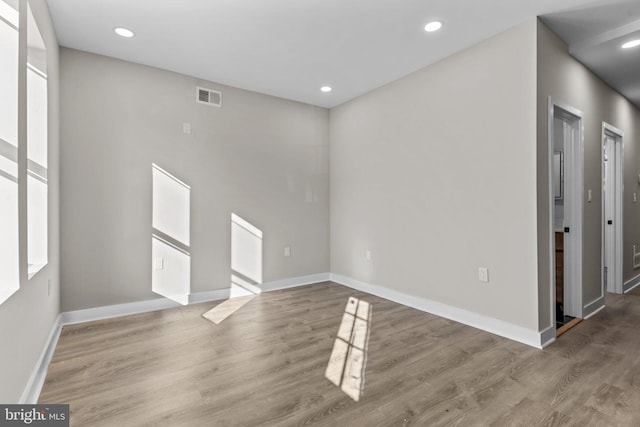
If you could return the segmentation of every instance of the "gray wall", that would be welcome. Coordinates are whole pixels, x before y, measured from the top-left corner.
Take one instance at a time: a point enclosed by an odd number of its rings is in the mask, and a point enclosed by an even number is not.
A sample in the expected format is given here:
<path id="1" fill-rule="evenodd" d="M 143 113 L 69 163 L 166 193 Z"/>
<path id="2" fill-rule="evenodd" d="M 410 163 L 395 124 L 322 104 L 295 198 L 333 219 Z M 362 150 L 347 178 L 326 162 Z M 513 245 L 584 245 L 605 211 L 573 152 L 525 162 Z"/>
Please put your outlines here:
<path id="1" fill-rule="evenodd" d="M 640 171 L 637 146 L 640 135 L 640 111 L 569 55 L 567 46 L 540 21 L 538 27 L 538 130 L 538 260 L 540 315 L 540 329 L 550 326 L 550 288 L 549 233 L 548 154 L 547 107 L 549 96 L 584 112 L 584 168 L 583 305 L 587 305 L 598 298 L 601 293 L 601 203 L 602 121 L 606 122 L 624 131 L 624 219 L 623 272 L 624 280 L 628 281 L 640 273 L 632 267 L 632 245 L 640 245 L 640 224 L 635 220 L 640 214 L 640 205 L 632 202 L 633 193 L 640 191 L 637 178 Z M 587 192 L 591 188 L 593 196 L 591 204 L 587 200 Z"/>
<path id="2" fill-rule="evenodd" d="M 20 253 L 21 257 L 20 274 L 20 289 L 0 306 L 0 368 L 0 402 L 17 404 L 26 386 L 34 367 L 47 341 L 49 334 L 59 312 L 59 136 L 59 127 L 58 46 L 45 0 L 31 0 L 32 9 L 47 48 L 48 93 L 49 103 L 48 113 L 49 127 L 48 179 L 49 191 L 48 243 L 49 247 L 48 264 L 29 280 L 27 273 L 26 228 L 27 224 L 26 205 L 26 117 L 26 84 L 23 78 L 19 87 L 19 94 L 21 105 L 19 120 L 19 130 L 20 160 L 22 167 L 19 178 L 20 216 Z M 26 74 L 26 36 L 20 50 L 21 58 L 21 75 Z M 22 17 L 26 17 L 26 0 L 21 3 Z M 26 31 L 26 20 L 22 20 L 21 31 Z M 51 282 L 51 294 L 48 293 L 48 282 Z"/>
<path id="3" fill-rule="evenodd" d="M 330 115 L 331 167 L 331 272 L 405 293 L 447 304 L 537 331 L 536 202 L 536 111 L 536 20 L 530 20 L 471 48 L 331 110 Z M 478 267 L 489 267 L 490 283 L 479 283 Z M 366 250 L 371 250 L 372 260 L 366 261 Z"/>
<path id="4" fill-rule="evenodd" d="M 328 110 L 229 87 L 170 72 L 74 50 L 63 48 L 61 52 L 61 165 L 62 311 L 66 311 L 155 298 L 151 290 L 151 164 L 155 163 L 191 186 L 191 291 L 198 292 L 230 287 L 230 214 L 236 213 L 263 231 L 263 282 L 329 271 Z M 195 103 L 196 85 L 223 91 L 223 108 L 217 108 Z M 183 134 L 182 122 L 192 123 L 192 135 Z M 292 257 L 284 258 L 284 246 L 291 246 Z"/>

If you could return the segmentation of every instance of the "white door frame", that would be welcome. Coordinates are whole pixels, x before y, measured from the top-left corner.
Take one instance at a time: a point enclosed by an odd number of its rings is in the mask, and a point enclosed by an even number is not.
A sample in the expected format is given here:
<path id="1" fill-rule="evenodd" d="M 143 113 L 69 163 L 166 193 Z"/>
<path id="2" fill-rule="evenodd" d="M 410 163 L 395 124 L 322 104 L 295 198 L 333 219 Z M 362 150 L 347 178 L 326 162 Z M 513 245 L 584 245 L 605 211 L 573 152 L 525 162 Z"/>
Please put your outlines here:
<path id="1" fill-rule="evenodd" d="M 568 147 L 565 147 L 565 161 L 572 161 L 570 168 L 572 175 L 570 180 L 571 188 L 565 188 L 565 194 L 571 194 L 569 201 L 571 206 L 569 218 L 564 219 L 570 224 L 570 237 L 565 244 L 569 256 L 565 258 L 565 269 L 568 277 L 565 283 L 571 283 L 570 290 L 573 301 L 579 302 L 574 311 L 577 317 L 582 318 L 584 305 L 582 283 L 583 247 L 583 220 L 584 156 L 584 131 L 583 112 L 549 97 L 548 102 L 548 180 L 549 210 L 548 214 L 549 226 L 550 291 L 550 320 L 554 330 L 556 323 L 555 272 L 555 244 L 554 225 L 553 158 L 555 145 L 554 136 L 554 120 L 558 109 L 558 115 L 562 114 L 577 121 L 576 131 Z M 571 155 L 566 155 L 570 149 Z"/>
<path id="2" fill-rule="evenodd" d="M 603 180 L 602 191 L 602 222 L 601 227 L 602 249 L 602 296 L 604 296 L 604 292 L 613 292 L 619 294 L 623 294 L 623 214 L 624 174 L 623 170 L 624 164 L 624 132 L 609 124 L 603 121 L 602 126 L 602 176 Z M 605 238 L 605 233 L 606 223 L 609 218 L 605 218 L 605 164 L 604 155 L 606 140 L 607 137 L 614 138 L 615 177 L 615 190 L 617 194 L 614 207 L 614 216 L 613 220 L 614 234 L 614 244 L 615 262 L 613 275 L 614 279 L 605 289 L 605 276 L 604 272 L 606 243 Z"/>

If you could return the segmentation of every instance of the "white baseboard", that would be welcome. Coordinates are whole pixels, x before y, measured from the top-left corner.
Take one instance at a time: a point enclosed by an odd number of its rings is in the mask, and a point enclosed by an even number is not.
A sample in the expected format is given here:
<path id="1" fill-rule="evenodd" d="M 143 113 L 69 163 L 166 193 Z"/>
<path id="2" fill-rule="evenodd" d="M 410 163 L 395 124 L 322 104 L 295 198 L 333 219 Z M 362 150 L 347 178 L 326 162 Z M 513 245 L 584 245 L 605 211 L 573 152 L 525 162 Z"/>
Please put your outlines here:
<path id="1" fill-rule="evenodd" d="M 268 292 L 283 289 L 325 282 L 330 280 L 330 273 L 318 273 L 320 274 L 315 274 L 287 279 L 279 280 L 263 283 L 258 285 L 264 292 Z"/>
<path id="2" fill-rule="evenodd" d="M 363 282 L 344 276 L 331 273 L 330 278 L 333 282 L 408 306 L 423 311 L 461 323 L 537 348 L 542 348 L 542 333 L 536 330 L 532 330 L 497 319 L 463 309 L 427 299 L 406 294 L 384 287 Z"/>
<path id="3" fill-rule="evenodd" d="M 584 320 L 586 320 L 592 317 L 605 308 L 605 305 L 603 304 L 593 311 L 584 317 Z"/>
<path id="4" fill-rule="evenodd" d="M 180 306 L 180 304 L 164 298 L 86 309 L 60 313 L 53 326 L 43 351 L 34 368 L 20 400 L 21 404 L 35 404 L 38 400 L 51 360 L 63 326 L 73 324 L 153 311 Z M 228 289 L 217 290 L 197 293 L 190 295 L 189 302 L 194 303 L 228 298 L 229 293 Z"/>
<path id="5" fill-rule="evenodd" d="M 628 293 L 639 285 L 640 285 L 640 274 L 633 278 L 623 284 L 623 293 Z"/>
<path id="6" fill-rule="evenodd" d="M 47 371 L 53 355 L 62 327 L 62 316 L 58 315 L 52 327 L 46 343 L 41 353 L 20 399 L 19 404 L 36 404 L 46 377 Z"/>
<path id="7" fill-rule="evenodd" d="M 212 301 L 220 300 L 224 299 L 228 299 L 230 295 L 230 288 L 220 289 L 216 290 L 199 292 L 193 293 L 189 295 L 189 304 L 193 304 Z"/>
<path id="8" fill-rule="evenodd" d="M 556 341 L 556 329 L 554 325 L 553 325 L 546 328 L 542 331 L 541 330 L 540 335 L 541 347 L 544 348 Z"/>
<path id="9" fill-rule="evenodd" d="M 117 317 L 179 307 L 181 304 L 165 298 L 120 304 L 72 311 L 60 313 L 53 325 L 45 346 L 34 368 L 20 400 L 20 404 L 35 404 L 39 397 L 57 343 L 63 326 L 68 325 Z M 329 273 L 316 274 L 269 282 L 259 285 L 262 291 L 266 292 L 323 282 L 329 280 Z M 193 293 L 189 295 L 189 304 L 228 299 L 230 294 L 230 288 Z"/>
<path id="10" fill-rule="evenodd" d="M 181 306 L 180 304 L 171 300 L 162 298 L 157 299 L 127 303 L 84 309 L 61 313 L 63 325 L 68 325 L 93 321 L 128 315 L 154 311 Z"/>
<path id="11" fill-rule="evenodd" d="M 420 297 L 416 297 L 383 287 L 366 283 L 341 275 L 328 273 L 310 275 L 264 283 L 260 285 L 262 291 L 267 292 L 329 281 L 378 296 L 410 307 L 446 318 L 538 348 L 548 345 L 555 339 L 555 330 L 551 327 L 541 332 L 535 331 L 494 318 Z M 36 403 L 63 325 L 67 325 L 171 308 L 181 305 L 165 298 L 156 299 L 74 311 L 61 313 L 53 326 L 47 343 L 35 367 L 21 399 L 21 403 Z M 229 298 L 229 288 L 191 294 L 189 298 L 190 304 Z"/>
<path id="12" fill-rule="evenodd" d="M 65 312 L 61 314 L 62 318 L 61 325 L 67 325 L 99 320 L 172 308 L 182 305 L 167 298 L 156 298 L 156 299 L 126 303 Z M 327 281 L 329 280 L 329 272 L 310 275 L 268 282 L 258 285 L 261 290 L 265 292 L 307 285 Z M 230 288 L 226 288 L 216 290 L 200 292 L 190 294 L 188 300 L 190 304 L 226 299 L 229 298 Z"/>
<path id="13" fill-rule="evenodd" d="M 605 304 L 605 298 L 603 294 L 602 296 L 584 306 L 583 311 L 583 319 L 587 319 L 591 317 L 604 308 Z"/>

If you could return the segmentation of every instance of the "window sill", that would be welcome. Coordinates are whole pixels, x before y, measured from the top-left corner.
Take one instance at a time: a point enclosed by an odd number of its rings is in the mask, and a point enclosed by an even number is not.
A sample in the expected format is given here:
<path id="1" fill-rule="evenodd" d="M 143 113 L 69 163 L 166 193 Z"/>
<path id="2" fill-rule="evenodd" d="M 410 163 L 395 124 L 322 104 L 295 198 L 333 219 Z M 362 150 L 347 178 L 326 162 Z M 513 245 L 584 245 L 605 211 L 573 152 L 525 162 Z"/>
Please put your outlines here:
<path id="1" fill-rule="evenodd" d="M 0 292 L 0 305 L 4 303 L 10 297 L 19 289 L 19 286 L 15 285 L 17 286 L 11 288 L 5 289 L 1 289 Z"/>
<path id="2" fill-rule="evenodd" d="M 43 263 L 35 264 L 29 264 L 28 267 L 28 279 L 30 280 L 40 271 L 47 265 L 47 262 Z"/>

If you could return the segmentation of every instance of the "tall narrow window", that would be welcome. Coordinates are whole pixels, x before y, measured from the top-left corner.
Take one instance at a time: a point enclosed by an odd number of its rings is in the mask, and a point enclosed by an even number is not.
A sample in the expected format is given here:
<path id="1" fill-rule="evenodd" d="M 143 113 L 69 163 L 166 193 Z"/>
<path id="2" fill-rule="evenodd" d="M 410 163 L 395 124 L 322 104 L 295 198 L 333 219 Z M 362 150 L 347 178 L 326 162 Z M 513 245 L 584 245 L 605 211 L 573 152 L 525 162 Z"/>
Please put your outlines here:
<path id="1" fill-rule="evenodd" d="M 28 226 L 28 272 L 30 278 L 46 265 L 48 261 L 48 133 L 47 106 L 47 83 L 46 50 L 42 37 L 30 8 L 28 8 L 27 37 L 28 50 L 27 65 L 27 121 L 28 125 L 27 136 L 27 184 L 28 204 L 27 208 Z"/>
<path id="2" fill-rule="evenodd" d="M 0 0 L 0 304 L 8 298 L 19 288 L 18 181 L 17 159 L 18 155 L 18 61 L 19 16 L 17 0 Z"/>

